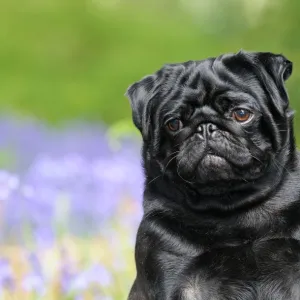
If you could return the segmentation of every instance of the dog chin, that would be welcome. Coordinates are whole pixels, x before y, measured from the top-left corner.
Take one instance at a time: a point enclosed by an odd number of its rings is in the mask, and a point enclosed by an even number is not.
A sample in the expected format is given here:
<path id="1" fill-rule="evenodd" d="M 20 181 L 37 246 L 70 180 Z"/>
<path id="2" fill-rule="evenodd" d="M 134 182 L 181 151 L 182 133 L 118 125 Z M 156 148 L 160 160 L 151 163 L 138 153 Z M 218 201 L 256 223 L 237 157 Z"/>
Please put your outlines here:
<path id="1" fill-rule="evenodd" d="M 228 163 L 223 157 L 211 154 L 208 154 L 204 156 L 200 163 L 203 168 L 207 168 L 208 169 L 213 168 L 211 169 L 218 168 L 224 168 Z"/>
<path id="2" fill-rule="evenodd" d="M 208 154 L 207 153 L 198 164 L 196 177 L 198 182 L 200 183 L 204 183 L 224 181 L 228 181 L 234 178 L 233 170 L 229 162 L 224 158 L 216 155 Z"/>

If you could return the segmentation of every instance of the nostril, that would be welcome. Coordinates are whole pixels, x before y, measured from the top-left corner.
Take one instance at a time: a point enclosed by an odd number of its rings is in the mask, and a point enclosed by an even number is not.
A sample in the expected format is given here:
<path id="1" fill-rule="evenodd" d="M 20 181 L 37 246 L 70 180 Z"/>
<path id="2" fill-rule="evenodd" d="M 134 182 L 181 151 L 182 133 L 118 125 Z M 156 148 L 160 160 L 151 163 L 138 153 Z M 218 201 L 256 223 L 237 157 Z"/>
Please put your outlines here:
<path id="1" fill-rule="evenodd" d="M 217 126 L 215 124 L 209 123 L 207 126 L 207 131 L 210 135 L 211 134 L 215 131 L 217 130 Z"/>
<path id="2" fill-rule="evenodd" d="M 200 127 L 199 125 L 197 129 L 198 133 L 201 133 L 202 135 L 203 131 L 203 127 L 201 124 Z"/>
<path id="3" fill-rule="evenodd" d="M 218 128 L 217 126 L 212 123 L 203 123 L 205 124 L 201 124 L 197 127 L 197 131 L 198 135 L 202 138 L 207 137 L 213 135 L 213 134 Z"/>

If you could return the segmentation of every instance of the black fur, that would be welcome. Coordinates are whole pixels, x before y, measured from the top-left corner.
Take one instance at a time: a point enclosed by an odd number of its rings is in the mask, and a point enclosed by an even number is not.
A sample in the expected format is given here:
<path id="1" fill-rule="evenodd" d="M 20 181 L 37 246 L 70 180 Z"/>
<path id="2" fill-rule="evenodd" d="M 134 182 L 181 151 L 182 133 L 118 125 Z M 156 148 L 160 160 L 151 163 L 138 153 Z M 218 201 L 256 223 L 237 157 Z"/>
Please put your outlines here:
<path id="1" fill-rule="evenodd" d="M 295 146 L 293 131 L 293 113 L 289 106 L 288 96 L 284 84 L 292 72 L 292 63 L 283 56 L 270 53 L 253 53 L 241 51 L 235 54 L 228 54 L 199 61 L 165 65 L 162 69 L 132 85 L 127 92 L 133 111 L 133 120 L 143 137 L 143 159 L 146 178 L 144 196 L 144 216 L 138 231 L 136 245 L 136 258 L 137 276 L 130 293 L 129 300 L 218 300 L 226 299 L 241 300 L 300 300 L 300 176 L 299 155 Z M 233 119 L 233 113 L 238 107 L 250 111 L 252 117 L 249 122 L 241 123 Z M 167 123 L 175 119 L 180 120 L 182 125 L 177 132 L 168 130 Z"/>

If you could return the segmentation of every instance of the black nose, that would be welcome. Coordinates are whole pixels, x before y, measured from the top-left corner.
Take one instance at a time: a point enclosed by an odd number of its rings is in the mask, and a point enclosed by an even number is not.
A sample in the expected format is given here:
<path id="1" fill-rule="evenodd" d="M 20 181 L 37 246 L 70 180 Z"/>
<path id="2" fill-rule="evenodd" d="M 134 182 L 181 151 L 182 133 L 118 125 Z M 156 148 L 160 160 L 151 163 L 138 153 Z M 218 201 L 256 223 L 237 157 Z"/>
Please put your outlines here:
<path id="1" fill-rule="evenodd" d="M 211 123 L 203 123 L 205 124 L 200 124 L 197 129 L 197 131 L 199 135 L 202 139 L 209 138 L 207 137 L 213 136 L 213 134 L 218 128 L 215 124 Z"/>

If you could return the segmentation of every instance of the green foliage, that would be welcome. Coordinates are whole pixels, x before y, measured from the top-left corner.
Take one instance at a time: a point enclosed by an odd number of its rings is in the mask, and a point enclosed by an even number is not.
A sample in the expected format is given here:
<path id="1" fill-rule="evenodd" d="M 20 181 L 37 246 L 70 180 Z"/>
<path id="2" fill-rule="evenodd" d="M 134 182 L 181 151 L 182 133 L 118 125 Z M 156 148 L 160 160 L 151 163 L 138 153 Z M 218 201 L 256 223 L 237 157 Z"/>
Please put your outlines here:
<path id="1" fill-rule="evenodd" d="M 229 51 L 234 52 L 241 49 L 278 52 L 284 54 L 295 63 L 295 71 L 288 84 L 293 105 L 297 111 L 299 94 L 298 84 L 300 80 L 299 54 L 300 42 L 298 38 L 300 2 L 295 0 L 275 1 L 267 0 L 245 1 L 229 0 L 195 1 L 163 0 L 159 1 L 109 0 L 28 0 L 23 2 L 15 0 L 3 0 L 1 4 L 0 17 L 0 78 L 1 82 L 0 101 L 2 111 L 12 110 L 22 114 L 31 114 L 54 123 L 73 118 L 103 121 L 110 124 L 126 119 L 130 121 L 130 109 L 124 93 L 129 84 L 147 74 L 156 70 L 166 63 L 205 58 Z"/>

